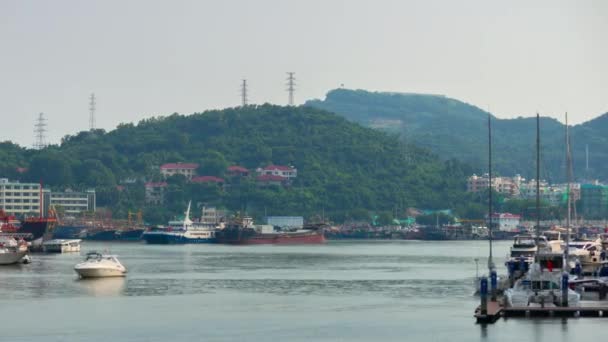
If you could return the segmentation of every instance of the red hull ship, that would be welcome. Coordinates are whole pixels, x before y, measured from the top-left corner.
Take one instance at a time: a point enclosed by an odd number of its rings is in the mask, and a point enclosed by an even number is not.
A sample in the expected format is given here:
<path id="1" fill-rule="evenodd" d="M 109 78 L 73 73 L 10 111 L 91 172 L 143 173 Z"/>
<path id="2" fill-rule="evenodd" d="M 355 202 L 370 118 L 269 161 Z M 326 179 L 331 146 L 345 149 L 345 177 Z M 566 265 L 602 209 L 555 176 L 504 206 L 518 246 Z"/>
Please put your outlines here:
<path id="1" fill-rule="evenodd" d="M 245 218 L 236 220 L 223 229 L 216 232 L 216 239 L 218 243 L 240 245 L 267 244 L 320 244 L 325 243 L 324 229 L 328 226 L 324 224 L 318 224 L 306 225 L 303 229 L 292 231 L 267 231 L 262 228 L 257 228 L 253 226 L 250 218 Z"/>

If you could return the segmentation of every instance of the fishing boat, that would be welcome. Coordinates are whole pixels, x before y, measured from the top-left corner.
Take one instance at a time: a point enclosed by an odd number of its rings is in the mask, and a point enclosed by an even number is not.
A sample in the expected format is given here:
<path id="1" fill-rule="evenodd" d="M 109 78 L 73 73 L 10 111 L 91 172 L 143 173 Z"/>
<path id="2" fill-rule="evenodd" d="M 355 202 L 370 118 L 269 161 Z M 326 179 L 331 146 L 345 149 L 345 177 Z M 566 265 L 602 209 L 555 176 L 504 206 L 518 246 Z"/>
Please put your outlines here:
<path id="1" fill-rule="evenodd" d="M 190 218 L 191 202 L 189 202 L 183 221 L 170 221 L 168 227 L 164 228 L 154 228 L 144 232 L 142 238 L 147 244 L 182 244 L 205 243 L 211 243 L 216 242 L 216 231 L 221 228 L 219 224 L 204 222 L 193 222 Z"/>
<path id="2" fill-rule="evenodd" d="M 78 264 L 74 267 L 75 272 L 82 278 L 116 277 L 122 277 L 126 275 L 127 269 L 123 266 L 115 255 L 107 255 L 96 252 L 89 252 L 86 256 L 85 261 Z"/>
<path id="3" fill-rule="evenodd" d="M 247 216 L 243 217 L 238 216 L 224 228 L 216 233 L 217 242 L 225 244 L 247 245 L 256 244 L 321 244 L 325 242 L 324 230 L 330 227 L 325 223 L 318 223 L 306 225 L 300 229 L 291 229 L 287 230 L 279 229 L 269 225 L 261 225 L 257 226 L 253 224 L 253 219 Z"/>
<path id="4" fill-rule="evenodd" d="M 6 265 L 15 264 L 21 262 L 27 256 L 28 252 L 28 247 L 26 242 L 22 240 L 18 241 L 12 238 L 8 237 L 0 237 L 0 265 Z"/>

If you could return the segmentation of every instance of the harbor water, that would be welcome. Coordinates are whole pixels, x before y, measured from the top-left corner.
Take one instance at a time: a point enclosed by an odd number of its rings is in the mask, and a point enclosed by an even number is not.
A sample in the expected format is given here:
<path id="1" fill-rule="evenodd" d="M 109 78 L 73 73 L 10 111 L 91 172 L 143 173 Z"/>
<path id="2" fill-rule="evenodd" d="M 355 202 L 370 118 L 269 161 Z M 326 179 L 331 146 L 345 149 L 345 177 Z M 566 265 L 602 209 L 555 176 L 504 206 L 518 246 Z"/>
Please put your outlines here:
<path id="1" fill-rule="evenodd" d="M 591 338 L 608 322 L 605 318 L 553 319 L 507 319 L 486 327 L 474 324 L 473 312 L 479 300 L 473 296 L 477 257 L 480 273 L 485 273 L 487 261 L 487 241 L 445 241 L 441 242 L 403 241 L 331 241 L 325 245 L 285 246 L 260 245 L 256 246 L 193 245 L 169 246 L 121 243 L 82 242 L 82 253 L 94 250 L 116 253 L 129 272 L 126 278 L 87 280 L 78 280 L 72 268 L 82 257 L 78 254 L 34 254 L 32 264 L 0 268 L 0 341 L 306 341 L 515 341 L 570 341 Z M 496 261 L 500 271 L 511 242 L 495 242 Z"/>

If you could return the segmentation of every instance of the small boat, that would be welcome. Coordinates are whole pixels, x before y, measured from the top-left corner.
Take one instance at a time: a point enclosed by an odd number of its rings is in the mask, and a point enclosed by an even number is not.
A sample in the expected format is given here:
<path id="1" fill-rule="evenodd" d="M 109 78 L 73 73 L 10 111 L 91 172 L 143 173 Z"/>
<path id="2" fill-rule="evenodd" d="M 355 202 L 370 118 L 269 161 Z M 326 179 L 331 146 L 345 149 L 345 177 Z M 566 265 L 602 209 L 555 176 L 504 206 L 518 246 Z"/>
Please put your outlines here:
<path id="1" fill-rule="evenodd" d="M 10 238 L 0 238 L 0 265 L 6 265 L 15 264 L 21 262 L 28 254 L 28 247 L 26 241 L 16 241 L 15 239 L 8 237 Z"/>
<path id="2" fill-rule="evenodd" d="M 86 256 L 85 261 L 76 265 L 74 268 L 75 272 L 82 278 L 114 277 L 122 277 L 126 275 L 127 271 L 125 267 L 121 264 L 115 255 L 107 255 L 96 252 L 89 252 Z"/>
<path id="3" fill-rule="evenodd" d="M 603 248 L 601 240 L 597 239 L 598 240 L 575 240 L 570 242 L 568 246 L 569 265 L 571 269 L 576 269 L 576 265 L 580 264 L 581 269 L 580 270 L 582 274 L 592 274 L 602 267 L 606 258 L 606 254 Z"/>
<path id="4" fill-rule="evenodd" d="M 81 239 L 54 239 L 43 242 L 42 246 L 43 252 L 48 253 L 63 253 L 76 252 L 80 252 L 80 245 Z"/>

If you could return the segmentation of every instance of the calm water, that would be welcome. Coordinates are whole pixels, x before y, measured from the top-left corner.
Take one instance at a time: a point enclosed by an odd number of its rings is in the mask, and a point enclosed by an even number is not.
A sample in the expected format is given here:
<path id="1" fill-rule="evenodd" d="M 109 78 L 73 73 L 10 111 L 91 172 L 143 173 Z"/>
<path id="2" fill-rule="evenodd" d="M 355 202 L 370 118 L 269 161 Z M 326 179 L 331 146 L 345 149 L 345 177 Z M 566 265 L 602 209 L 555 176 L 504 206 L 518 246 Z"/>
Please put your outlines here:
<path id="1" fill-rule="evenodd" d="M 536 320 L 503 320 L 485 329 L 474 324 L 472 313 L 478 301 L 472 295 L 476 269 L 475 258 L 479 258 L 480 269 L 486 266 L 487 242 L 400 242 L 333 242 L 320 246 L 245 246 L 239 247 L 214 245 L 156 246 L 140 244 L 123 244 L 83 243 L 83 251 L 108 249 L 118 255 L 130 272 L 125 279 L 78 280 L 71 267 L 81 259 L 81 255 L 33 255 L 33 264 L 0 268 L 0 341 L 151 341 L 233 341 L 288 341 L 303 340 L 350 341 L 512 341 L 516 339 L 540 341 L 569 341 L 591 338 L 608 322 L 604 319 Z M 497 264 L 501 264 L 510 244 L 500 241 L 496 246 Z"/>

